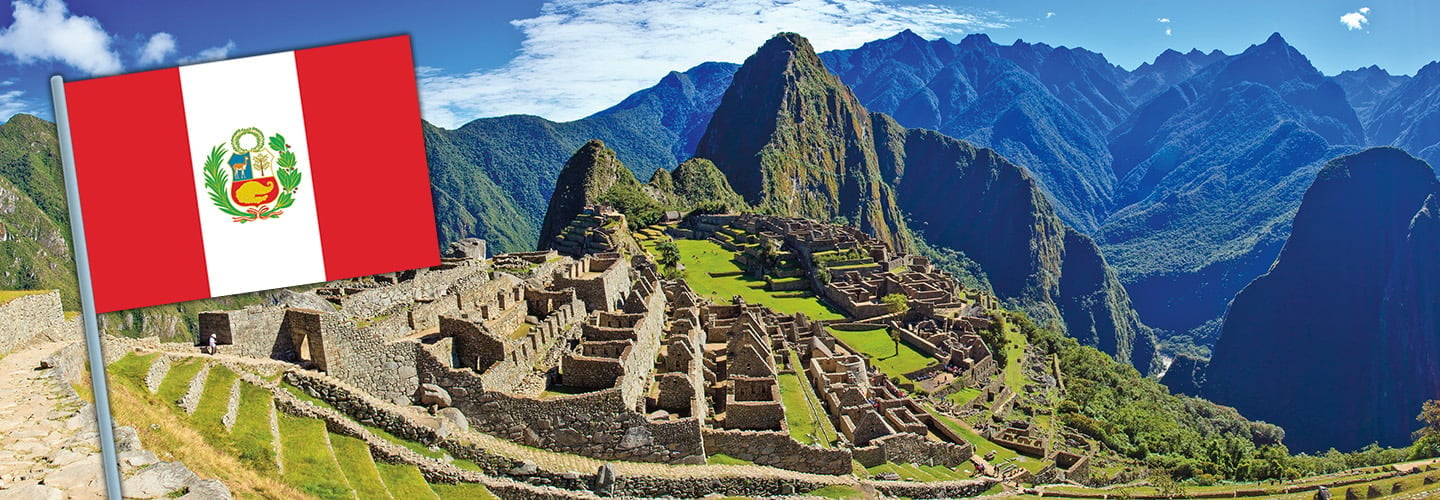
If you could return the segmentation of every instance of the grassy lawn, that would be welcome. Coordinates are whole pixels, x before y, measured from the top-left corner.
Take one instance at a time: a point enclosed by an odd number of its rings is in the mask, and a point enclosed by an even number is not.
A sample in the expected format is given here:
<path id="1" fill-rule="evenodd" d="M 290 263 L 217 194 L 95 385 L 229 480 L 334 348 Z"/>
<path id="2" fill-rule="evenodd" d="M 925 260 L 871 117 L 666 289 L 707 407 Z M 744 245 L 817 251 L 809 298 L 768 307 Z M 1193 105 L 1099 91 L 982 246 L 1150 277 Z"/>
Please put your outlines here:
<path id="1" fill-rule="evenodd" d="M 52 290 L 0 290 L 0 306 L 17 298 L 32 295 L 48 293 Z"/>
<path id="2" fill-rule="evenodd" d="M 1001 325 L 1007 341 L 1005 349 L 1007 356 L 1007 364 L 1003 372 L 1006 384 L 1017 394 L 1023 394 L 1023 387 L 1026 382 L 1023 371 L 1023 361 L 1024 349 L 1027 344 L 1027 340 L 1019 331 L 1018 326 L 1010 323 L 1002 316 Z"/>
<path id="3" fill-rule="evenodd" d="M 842 485 L 833 485 L 806 493 L 807 495 L 825 498 L 838 499 L 862 499 L 867 497 L 863 493 L 853 487 Z"/>
<path id="4" fill-rule="evenodd" d="M 194 414 L 191 417 L 198 431 L 210 439 L 218 441 L 228 441 L 228 436 L 222 422 L 228 406 L 231 385 L 236 380 L 237 376 L 232 370 L 220 365 L 214 365 L 210 370 L 204 385 L 204 392 Z"/>
<path id="5" fill-rule="evenodd" d="M 866 469 L 867 475 L 872 477 L 885 472 L 894 472 L 904 480 L 925 482 L 934 481 L 946 481 L 971 479 L 973 470 L 968 464 L 958 471 L 941 466 L 933 466 L 913 464 L 904 464 L 887 463 Z"/>
<path id="6" fill-rule="evenodd" d="M 283 414 L 278 417 L 282 444 L 282 458 L 284 465 L 283 479 L 305 492 L 325 500 L 334 499 L 353 499 L 351 487 L 346 481 L 326 441 L 325 423 L 317 419 L 299 418 Z"/>
<path id="7" fill-rule="evenodd" d="M 269 414 L 273 406 L 273 396 L 265 389 L 246 383 L 242 383 L 240 403 L 237 409 L 236 421 L 231 431 L 231 437 L 237 451 L 237 458 L 256 470 L 273 474 L 277 472 L 275 461 L 275 450 L 270 425 Z"/>
<path id="8" fill-rule="evenodd" d="M 450 499 L 498 500 L 496 496 L 489 491 L 484 485 L 472 483 L 459 483 L 455 484 L 431 484 L 430 487 L 440 498 Z"/>
<path id="9" fill-rule="evenodd" d="M 711 272 L 721 273 L 742 271 L 733 261 L 734 254 L 708 240 L 675 240 L 681 254 L 681 261 L 685 268 L 684 277 L 697 294 L 708 297 L 720 303 L 728 303 L 731 297 L 738 295 L 750 303 L 763 304 L 783 314 L 804 313 L 812 319 L 827 320 L 844 319 L 843 315 L 821 302 L 819 298 L 813 296 L 793 297 L 794 292 L 771 292 L 763 290 L 764 281 L 745 276 L 717 277 L 709 276 Z"/>
<path id="10" fill-rule="evenodd" d="M 391 497 L 379 475 L 376 465 L 371 457 L 369 447 L 361 440 L 331 433 L 329 436 L 337 461 L 357 496 L 363 499 L 381 499 Z"/>
<path id="11" fill-rule="evenodd" d="M 838 437 L 829 420 L 822 405 L 810 389 L 801 373 L 782 373 L 777 376 L 786 415 L 786 422 L 792 437 L 802 443 L 829 447 Z M 800 366 L 798 356 L 792 352 L 792 366 Z"/>
<path id="12" fill-rule="evenodd" d="M 896 355 L 896 345 L 883 327 L 878 329 L 858 331 L 844 331 L 833 329 L 828 329 L 834 336 L 870 358 L 871 363 L 889 376 L 899 377 L 903 374 L 915 371 L 935 363 L 935 359 L 929 357 L 901 342 Z"/>
<path id="13" fill-rule="evenodd" d="M 989 462 L 993 465 L 1013 458 L 1016 465 L 1032 472 L 1037 472 L 1043 468 L 1044 462 L 1032 458 L 1021 456 L 1009 449 L 1000 446 L 982 437 L 971 430 L 966 426 L 956 422 L 948 416 L 939 413 L 925 405 L 921 405 L 938 421 L 971 443 L 975 446 L 975 454 L 982 457 L 992 451 L 996 452 L 995 457 Z"/>
<path id="14" fill-rule="evenodd" d="M 388 490 L 394 498 L 410 500 L 431 499 L 438 500 L 436 494 L 426 482 L 417 467 L 410 465 L 397 465 L 378 463 L 376 465 L 383 480 Z"/>
<path id="15" fill-rule="evenodd" d="M 981 391 L 977 388 L 964 388 L 946 397 L 946 399 L 958 405 L 963 405 L 970 402 L 980 395 Z"/>

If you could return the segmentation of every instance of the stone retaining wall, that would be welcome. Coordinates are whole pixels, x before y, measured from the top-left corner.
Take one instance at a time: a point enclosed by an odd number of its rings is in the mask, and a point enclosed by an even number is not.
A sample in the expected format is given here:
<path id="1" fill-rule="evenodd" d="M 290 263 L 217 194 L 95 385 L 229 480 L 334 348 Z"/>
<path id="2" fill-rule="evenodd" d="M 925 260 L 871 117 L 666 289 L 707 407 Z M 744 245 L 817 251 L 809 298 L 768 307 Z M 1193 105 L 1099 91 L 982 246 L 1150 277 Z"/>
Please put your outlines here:
<path id="1" fill-rule="evenodd" d="M 521 462 L 492 455 L 459 457 L 474 461 L 483 468 L 486 474 L 462 469 L 438 459 L 423 456 L 401 445 L 377 436 L 349 418 L 327 408 L 322 408 L 296 398 L 284 390 L 275 391 L 277 409 L 291 415 L 324 421 L 329 432 L 362 440 L 368 445 L 372 456 L 378 462 L 415 465 L 428 483 L 480 483 L 502 498 L 535 499 L 568 498 L 599 498 L 583 490 L 589 482 L 587 477 L 566 478 L 558 475 L 546 479 L 546 483 L 560 481 L 559 488 L 549 488 L 511 481 L 499 477 L 504 471 L 518 466 Z M 405 422 L 418 435 L 426 435 L 439 444 L 444 444 L 444 439 L 419 423 Z"/>
<path id="2" fill-rule="evenodd" d="M 862 453 L 857 449 L 857 459 L 865 458 L 859 462 L 869 468 L 886 462 L 944 466 L 953 468 L 968 462 L 973 453 L 973 445 L 962 445 L 933 441 L 912 433 L 900 433 L 873 440 L 872 447 L 877 448 L 879 453 Z"/>
<path id="3" fill-rule="evenodd" d="M 706 454 L 722 454 L 764 465 L 802 472 L 833 475 L 846 475 L 852 472 L 852 455 L 849 449 L 834 449 L 802 444 L 796 441 L 785 432 L 724 430 L 705 428 L 703 434 Z"/>
<path id="4" fill-rule="evenodd" d="M 0 332 L 5 332 L 0 337 L 0 356 L 19 350 L 38 338 L 49 338 L 54 335 L 56 340 L 64 339 L 68 333 L 59 291 L 52 291 L 17 297 L 0 306 Z"/>

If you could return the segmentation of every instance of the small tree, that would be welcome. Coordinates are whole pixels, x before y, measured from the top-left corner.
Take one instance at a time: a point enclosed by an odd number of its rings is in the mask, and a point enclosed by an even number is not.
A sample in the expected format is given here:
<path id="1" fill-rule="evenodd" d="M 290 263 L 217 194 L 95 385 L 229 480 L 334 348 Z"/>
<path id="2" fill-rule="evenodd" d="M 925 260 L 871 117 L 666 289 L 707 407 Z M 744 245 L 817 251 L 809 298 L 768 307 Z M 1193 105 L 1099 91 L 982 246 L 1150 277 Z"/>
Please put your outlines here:
<path id="1" fill-rule="evenodd" d="M 1414 433 L 1415 440 L 1410 449 L 1410 459 L 1416 460 L 1440 456 L 1440 400 L 1430 400 L 1423 403 L 1421 413 L 1415 418 L 1426 425 Z"/>
<path id="2" fill-rule="evenodd" d="M 893 356 L 898 356 L 898 345 L 900 342 L 899 329 L 892 327 L 887 329 L 887 331 L 894 345 L 894 352 Z"/>
<path id="3" fill-rule="evenodd" d="M 894 293 L 883 296 L 881 301 L 886 307 L 888 312 L 894 314 L 904 313 L 909 310 L 908 299 L 906 295 L 899 293 Z"/>
<path id="4" fill-rule="evenodd" d="M 657 244 L 656 248 L 659 253 L 659 257 L 657 262 L 667 269 L 672 269 L 676 267 L 680 261 L 681 257 L 680 251 L 678 247 L 673 241 L 667 240 Z"/>

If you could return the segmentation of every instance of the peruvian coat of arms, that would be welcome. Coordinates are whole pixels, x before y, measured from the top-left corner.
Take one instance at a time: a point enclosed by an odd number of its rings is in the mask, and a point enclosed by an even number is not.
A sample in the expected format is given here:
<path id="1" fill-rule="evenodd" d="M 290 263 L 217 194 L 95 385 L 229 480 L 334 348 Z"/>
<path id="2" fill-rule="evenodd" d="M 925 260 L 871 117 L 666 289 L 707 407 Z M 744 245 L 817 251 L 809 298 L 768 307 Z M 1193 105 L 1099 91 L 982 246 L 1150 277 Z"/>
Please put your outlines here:
<path id="1" fill-rule="evenodd" d="M 277 133 L 266 140 L 265 136 L 257 127 L 237 129 L 228 143 L 215 146 L 205 160 L 203 168 L 205 183 L 210 199 L 215 206 L 238 223 L 279 218 L 285 209 L 291 206 L 302 175 L 296 167 L 296 156 L 283 136 Z"/>

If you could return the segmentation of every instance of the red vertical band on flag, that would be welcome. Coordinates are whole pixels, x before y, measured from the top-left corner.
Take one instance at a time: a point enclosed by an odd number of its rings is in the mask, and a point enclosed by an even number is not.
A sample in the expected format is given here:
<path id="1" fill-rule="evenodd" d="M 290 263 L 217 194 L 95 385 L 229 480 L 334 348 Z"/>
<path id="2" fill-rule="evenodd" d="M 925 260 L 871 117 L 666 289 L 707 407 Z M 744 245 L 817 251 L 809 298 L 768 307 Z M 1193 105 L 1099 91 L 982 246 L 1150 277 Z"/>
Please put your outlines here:
<path id="1" fill-rule="evenodd" d="M 98 313 L 209 297 L 208 278 L 200 226 L 193 169 L 200 168 L 190 153 L 179 71 L 170 69 L 66 83 L 65 92 L 79 194 L 96 309 Z"/>
<path id="2" fill-rule="evenodd" d="M 328 280 L 436 265 L 440 262 L 427 164 L 425 159 L 416 85 L 408 35 L 379 39 L 297 51 L 295 55 L 322 247 Z"/>

